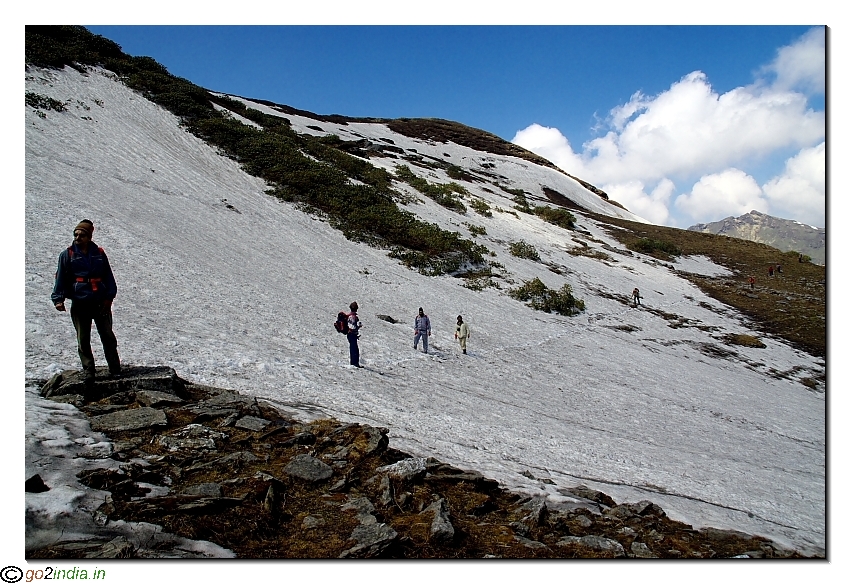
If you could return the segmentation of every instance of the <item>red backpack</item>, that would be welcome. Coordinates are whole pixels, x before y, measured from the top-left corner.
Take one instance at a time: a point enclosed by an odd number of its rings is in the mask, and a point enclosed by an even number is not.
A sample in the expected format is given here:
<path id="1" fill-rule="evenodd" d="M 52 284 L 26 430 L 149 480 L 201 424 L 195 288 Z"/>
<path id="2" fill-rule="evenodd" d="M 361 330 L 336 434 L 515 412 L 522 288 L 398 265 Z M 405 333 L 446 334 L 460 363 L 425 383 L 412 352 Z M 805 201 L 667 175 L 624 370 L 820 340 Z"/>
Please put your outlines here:
<path id="1" fill-rule="evenodd" d="M 336 331 L 340 333 L 347 334 L 348 332 L 348 319 L 349 315 L 342 311 L 339 312 L 336 320 L 334 324 Z"/>

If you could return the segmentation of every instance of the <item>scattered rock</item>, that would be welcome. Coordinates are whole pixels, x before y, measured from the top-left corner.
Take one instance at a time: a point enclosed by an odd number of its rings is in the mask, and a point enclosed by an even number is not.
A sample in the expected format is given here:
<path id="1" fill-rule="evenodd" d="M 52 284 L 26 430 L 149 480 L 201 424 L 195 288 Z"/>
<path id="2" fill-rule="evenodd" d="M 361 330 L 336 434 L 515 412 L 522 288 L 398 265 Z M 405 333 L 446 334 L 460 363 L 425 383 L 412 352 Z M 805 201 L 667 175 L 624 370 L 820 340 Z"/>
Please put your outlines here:
<path id="1" fill-rule="evenodd" d="M 35 474 L 35 475 L 25 481 L 25 491 L 32 493 L 39 493 L 51 490 L 43 481 L 39 474 Z"/>
<path id="2" fill-rule="evenodd" d="M 320 482 L 328 480 L 333 474 L 332 468 L 320 460 L 308 454 L 301 454 L 295 456 L 291 462 L 282 470 L 288 475 L 310 482 Z"/>
<path id="3" fill-rule="evenodd" d="M 451 523 L 445 500 L 441 498 L 422 511 L 421 514 L 433 514 L 433 519 L 429 531 L 429 541 L 436 544 L 446 544 L 452 541 L 455 535 L 455 531 Z"/>
<path id="4" fill-rule="evenodd" d="M 270 423 L 269 421 L 257 417 L 249 416 L 242 417 L 235 423 L 235 427 L 252 431 L 259 432 L 265 429 Z"/>
<path id="5" fill-rule="evenodd" d="M 132 431 L 146 428 L 167 426 L 167 419 L 165 413 L 161 410 L 145 407 L 141 407 L 134 409 L 128 409 L 94 417 L 90 420 L 91 426 L 94 431 L 112 431 L 116 432 L 125 431 Z"/>

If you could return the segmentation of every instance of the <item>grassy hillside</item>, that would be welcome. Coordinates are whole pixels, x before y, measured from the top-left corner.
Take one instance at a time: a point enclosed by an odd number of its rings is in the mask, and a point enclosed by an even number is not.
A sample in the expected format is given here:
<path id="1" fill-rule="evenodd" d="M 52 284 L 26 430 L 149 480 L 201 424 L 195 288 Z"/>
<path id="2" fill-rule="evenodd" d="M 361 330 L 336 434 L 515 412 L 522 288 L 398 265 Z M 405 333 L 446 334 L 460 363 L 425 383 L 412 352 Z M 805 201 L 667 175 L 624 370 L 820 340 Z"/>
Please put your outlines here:
<path id="1" fill-rule="evenodd" d="M 662 250 L 667 247 L 673 254 L 690 255 L 703 255 L 732 271 L 734 275 L 728 277 L 685 275 L 708 295 L 739 310 L 754 319 L 762 332 L 774 334 L 787 340 L 809 353 L 822 357 L 826 357 L 826 268 L 809 262 L 799 263 L 797 252 L 783 252 L 768 245 L 723 236 L 632 222 L 593 214 L 596 220 L 611 226 L 609 234 L 633 250 L 661 259 L 669 259 L 672 253 Z M 781 264 L 782 272 L 769 277 L 767 268 Z M 747 282 L 751 275 L 757 282 L 752 290 Z"/>

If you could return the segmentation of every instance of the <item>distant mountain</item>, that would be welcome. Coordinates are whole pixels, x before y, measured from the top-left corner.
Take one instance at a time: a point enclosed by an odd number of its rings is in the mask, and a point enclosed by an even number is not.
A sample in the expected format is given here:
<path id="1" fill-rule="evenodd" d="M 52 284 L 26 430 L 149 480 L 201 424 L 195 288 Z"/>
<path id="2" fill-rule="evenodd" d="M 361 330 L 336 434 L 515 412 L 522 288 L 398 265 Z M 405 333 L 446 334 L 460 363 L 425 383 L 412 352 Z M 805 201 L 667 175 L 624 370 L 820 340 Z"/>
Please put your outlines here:
<path id="1" fill-rule="evenodd" d="M 811 257 L 813 262 L 821 265 L 825 265 L 826 243 L 825 229 L 803 224 L 799 222 L 775 217 L 754 210 L 736 218 L 731 216 L 721 220 L 705 224 L 696 224 L 687 229 L 691 231 L 713 233 L 767 244 L 784 251 L 797 251 Z"/>

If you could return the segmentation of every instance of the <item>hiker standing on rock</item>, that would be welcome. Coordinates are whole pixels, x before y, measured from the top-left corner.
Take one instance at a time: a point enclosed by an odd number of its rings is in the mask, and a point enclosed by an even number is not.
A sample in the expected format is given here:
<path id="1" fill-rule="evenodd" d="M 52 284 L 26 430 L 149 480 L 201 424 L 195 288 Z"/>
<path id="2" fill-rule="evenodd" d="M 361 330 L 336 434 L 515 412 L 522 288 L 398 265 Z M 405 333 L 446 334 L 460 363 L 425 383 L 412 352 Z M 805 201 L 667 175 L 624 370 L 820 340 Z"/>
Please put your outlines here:
<path id="1" fill-rule="evenodd" d="M 422 307 L 420 307 L 414 323 L 414 349 L 416 349 L 421 336 L 423 343 L 423 352 L 428 353 L 428 337 L 431 333 L 431 328 L 430 321 L 427 315 L 425 315 Z"/>
<path id="2" fill-rule="evenodd" d="M 641 305 L 640 298 L 640 292 L 638 288 L 634 288 L 632 295 L 633 303 L 633 307 L 638 307 L 636 306 Z"/>
<path id="3" fill-rule="evenodd" d="M 51 296 L 55 309 L 59 311 L 66 311 L 64 303 L 66 299 L 72 300 L 70 313 L 76 332 L 78 352 L 84 372 L 85 385 L 92 386 L 95 379 L 95 363 L 91 346 L 91 327 L 94 322 L 101 340 L 110 375 L 116 376 L 120 374 L 121 368 L 116 338 L 113 332 L 112 304 L 117 292 L 117 286 L 105 252 L 92 241 L 94 226 L 90 220 L 84 219 L 73 230 L 73 244 L 60 253 L 53 292 Z"/>
<path id="4" fill-rule="evenodd" d="M 359 320 L 357 313 L 359 307 L 356 301 L 350 304 L 351 313 L 348 316 L 347 324 L 348 326 L 347 339 L 350 346 L 350 364 L 355 367 L 362 368 L 359 362 L 360 355 L 358 346 L 359 330 L 363 325 Z"/>
<path id="5" fill-rule="evenodd" d="M 466 344 L 469 337 L 469 329 L 467 324 L 463 320 L 462 316 L 458 315 L 455 335 L 455 339 L 459 340 L 460 345 L 463 354 L 466 354 Z"/>

